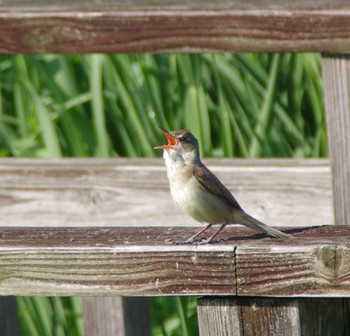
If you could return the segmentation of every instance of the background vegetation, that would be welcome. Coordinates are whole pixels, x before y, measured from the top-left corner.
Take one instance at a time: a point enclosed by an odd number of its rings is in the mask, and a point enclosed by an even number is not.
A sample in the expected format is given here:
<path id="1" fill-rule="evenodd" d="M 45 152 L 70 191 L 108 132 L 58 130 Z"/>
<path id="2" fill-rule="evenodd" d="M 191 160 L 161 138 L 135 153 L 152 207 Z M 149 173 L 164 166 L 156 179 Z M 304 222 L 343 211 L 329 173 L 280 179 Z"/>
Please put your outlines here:
<path id="1" fill-rule="evenodd" d="M 328 155 L 324 116 L 319 54 L 211 54 L 209 55 L 74 55 L 0 56 L 0 156 L 29 157 L 152 157 L 159 154 L 151 148 L 165 141 L 156 126 L 161 125 L 169 129 L 187 128 L 193 131 L 199 139 L 203 156 L 228 157 L 319 157 Z M 18 298 L 22 335 L 82 335 L 81 302 L 76 298 Z M 157 298 L 152 301 L 154 335 L 194 335 L 196 326 L 195 301 L 191 298 Z"/>

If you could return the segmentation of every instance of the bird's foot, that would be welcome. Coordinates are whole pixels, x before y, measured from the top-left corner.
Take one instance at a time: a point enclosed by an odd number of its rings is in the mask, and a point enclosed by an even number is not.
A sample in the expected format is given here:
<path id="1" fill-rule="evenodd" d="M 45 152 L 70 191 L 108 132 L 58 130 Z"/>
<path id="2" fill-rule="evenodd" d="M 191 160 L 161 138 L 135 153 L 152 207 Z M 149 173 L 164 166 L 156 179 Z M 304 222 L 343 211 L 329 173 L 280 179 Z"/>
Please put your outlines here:
<path id="1" fill-rule="evenodd" d="M 211 237 L 207 238 L 196 239 L 190 238 L 184 241 L 176 241 L 175 244 L 178 245 L 199 245 L 214 244 L 219 243 L 222 241 L 226 242 L 226 240 L 225 239 L 221 239 L 215 240 Z"/>
<path id="2" fill-rule="evenodd" d="M 182 241 L 178 241 L 174 242 L 174 244 L 179 245 L 190 245 L 195 243 L 195 239 L 189 238 L 191 239 L 189 239 Z"/>
<path id="3" fill-rule="evenodd" d="M 226 240 L 225 239 L 221 239 L 215 240 L 214 239 L 210 237 L 211 238 L 204 238 L 201 240 L 197 242 L 195 242 L 195 244 L 200 245 L 213 244 L 217 244 L 221 242 L 222 241 L 226 242 Z"/>

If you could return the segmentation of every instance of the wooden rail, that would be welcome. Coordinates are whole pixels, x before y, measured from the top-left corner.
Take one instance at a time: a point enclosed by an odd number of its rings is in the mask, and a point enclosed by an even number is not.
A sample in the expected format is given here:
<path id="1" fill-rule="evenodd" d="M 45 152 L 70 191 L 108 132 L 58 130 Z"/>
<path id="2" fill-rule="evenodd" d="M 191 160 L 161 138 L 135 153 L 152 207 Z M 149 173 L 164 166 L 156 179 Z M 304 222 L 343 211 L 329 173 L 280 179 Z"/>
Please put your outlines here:
<path id="1" fill-rule="evenodd" d="M 78 0 L 73 2 L 68 0 L 55 1 L 41 0 L 3 0 L 0 12 L 0 53 L 53 53 L 128 52 L 136 53 L 173 51 L 188 52 L 229 51 L 233 52 L 252 51 L 324 51 L 335 52 L 348 51 L 350 47 L 350 4 L 340 0 L 329 1 L 323 0 L 299 1 L 295 2 L 287 0 L 274 1 L 238 0 L 206 1 L 162 1 L 140 0 L 135 1 L 115 0 L 86 1 Z"/>
<path id="2" fill-rule="evenodd" d="M 285 297 L 309 296 L 327 297 L 350 297 L 350 228 L 346 226 L 320 226 L 285 230 L 293 235 L 294 239 L 284 240 L 265 238 L 263 234 L 245 228 L 231 227 L 224 231 L 220 238 L 227 240 L 210 245 L 177 245 L 176 242 L 184 239 L 195 232 L 193 228 L 9 228 L 0 228 L 0 295 L 71 295 L 100 296 L 113 295 L 136 296 L 161 295 L 220 295 Z"/>
<path id="3" fill-rule="evenodd" d="M 201 225 L 179 211 L 171 198 L 163 159 L 72 159 L 50 160 L 26 159 L 1 159 L 0 164 L 0 226 L 164 226 Z M 206 160 L 207 165 L 219 176 L 246 210 L 265 222 L 279 226 L 299 226 L 329 224 L 334 224 L 333 214 L 331 173 L 328 160 L 231 160 L 212 160 Z"/>
<path id="4" fill-rule="evenodd" d="M 209 335 L 233 326 L 225 322 L 229 320 L 242 321 L 249 324 L 243 329 L 248 330 L 253 320 L 270 321 L 271 328 L 291 316 L 302 319 L 306 314 L 302 298 L 287 308 L 278 308 L 279 301 L 268 302 L 255 319 L 256 305 L 261 305 L 261 301 L 255 298 L 251 306 L 254 313 L 250 314 L 246 301 L 241 302 L 241 295 L 295 296 L 306 292 L 310 295 L 335 296 L 347 291 L 346 265 L 336 274 L 332 273 L 335 255 L 347 265 L 347 258 L 338 256 L 347 255 L 347 246 L 335 239 L 340 235 L 346 240 L 345 227 L 293 228 L 293 234 L 297 239 L 287 243 L 267 238 L 251 230 L 230 227 L 220 237 L 230 240 L 211 246 L 184 246 L 171 244 L 176 240 L 182 240 L 198 228 L 182 228 L 178 225 L 199 225 L 183 215 L 174 205 L 170 197 L 163 159 L 117 159 L 111 160 L 89 159 L 40 160 L 34 159 L 1 159 L 0 164 L 0 226 L 13 225 L 0 230 L 0 295 L 90 295 L 94 297 L 84 298 L 85 331 L 87 336 L 99 334 L 110 335 L 150 335 L 149 309 L 145 295 L 188 295 L 192 294 L 215 295 L 231 294 L 236 298 L 200 299 L 198 309 L 201 334 Z M 274 224 L 292 226 L 308 226 L 333 223 L 331 174 L 328 160 L 205 160 L 208 165 L 232 191 L 247 210 L 262 219 Z M 0 308 L 9 313 L 0 316 L 0 325 L 6 324 L 5 335 L 15 335 L 15 316 L 10 316 L 7 300 L 2 300 Z M 339 307 L 346 305 L 339 299 L 327 303 L 334 314 L 332 320 L 343 312 Z M 132 298 L 104 297 L 106 295 L 119 295 L 142 296 Z M 310 324 L 328 325 L 325 319 L 319 323 L 310 317 Z M 273 324 L 267 317 L 272 313 L 278 317 Z M 217 313 L 225 318 L 217 320 Z M 346 327 L 346 323 L 339 323 L 340 327 Z M 315 306 L 309 304 L 311 312 Z M 76 229 L 68 226 L 79 225 Z M 168 225 L 161 228 L 155 225 Z"/>

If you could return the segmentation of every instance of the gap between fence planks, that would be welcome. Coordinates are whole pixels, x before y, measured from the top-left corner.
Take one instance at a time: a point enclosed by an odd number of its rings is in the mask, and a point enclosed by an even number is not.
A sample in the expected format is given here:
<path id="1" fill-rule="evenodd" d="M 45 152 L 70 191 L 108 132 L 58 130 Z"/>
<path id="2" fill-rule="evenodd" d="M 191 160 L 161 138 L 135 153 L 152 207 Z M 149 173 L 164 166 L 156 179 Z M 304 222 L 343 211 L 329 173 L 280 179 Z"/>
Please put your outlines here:
<path id="1" fill-rule="evenodd" d="M 186 238 L 194 232 L 194 228 L 0 228 L 0 295 L 82 295 L 95 296 L 118 295 L 126 296 L 173 295 L 221 295 L 290 297 L 301 296 L 336 297 L 350 297 L 350 226 L 322 226 L 313 228 L 283 229 L 293 235 L 295 239 L 285 240 L 271 239 L 250 229 L 235 227 L 230 227 L 219 237 L 228 241 L 215 244 L 194 246 L 190 245 L 175 245 L 176 241 Z"/>
<path id="2" fill-rule="evenodd" d="M 50 160 L 22 159 L 0 159 L 0 226 L 185 226 L 201 225 L 182 213 L 176 206 L 171 198 L 163 159 L 70 159 Z M 333 224 L 333 210 L 331 174 L 328 160 L 278 160 L 274 159 L 264 160 L 241 160 L 225 159 L 204 161 L 231 191 L 246 211 L 268 224 L 279 226 L 299 226 Z"/>
<path id="3" fill-rule="evenodd" d="M 336 0 L 331 2 L 323 0 L 301 1 L 284 0 L 276 2 L 260 2 L 255 0 L 237 1 L 232 0 L 216 1 L 163 1 L 141 0 L 134 1 L 116 0 L 85 1 L 79 0 L 74 2 L 66 0 L 57 1 L 37 0 L 28 1 L 24 0 L 6 0 L 2 2 L 0 17 L 0 50 L 1 54 L 12 53 L 82 53 L 101 52 L 105 53 L 126 52 L 130 53 L 175 51 L 184 52 L 197 52 L 220 51 L 231 52 L 314 51 L 345 52 L 350 49 L 350 5 L 344 1 Z"/>

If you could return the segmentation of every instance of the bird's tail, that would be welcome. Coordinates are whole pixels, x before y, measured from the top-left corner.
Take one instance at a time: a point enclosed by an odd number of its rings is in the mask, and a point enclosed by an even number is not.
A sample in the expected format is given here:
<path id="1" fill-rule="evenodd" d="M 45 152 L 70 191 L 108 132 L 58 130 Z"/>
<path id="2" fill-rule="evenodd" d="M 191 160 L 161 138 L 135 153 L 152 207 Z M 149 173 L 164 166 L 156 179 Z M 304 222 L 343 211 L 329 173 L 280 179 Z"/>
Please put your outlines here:
<path id="1" fill-rule="evenodd" d="M 237 217 L 237 222 L 238 224 L 242 224 L 251 228 L 262 232 L 270 236 L 278 238 L 291 238 L 291 236 L 278 230 L 263 223 L 246 213 L 242 211 L 242 212 L 235 214 L 236 219 Z"/>

